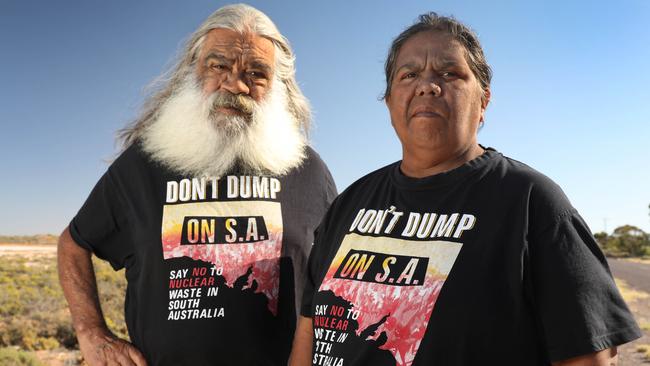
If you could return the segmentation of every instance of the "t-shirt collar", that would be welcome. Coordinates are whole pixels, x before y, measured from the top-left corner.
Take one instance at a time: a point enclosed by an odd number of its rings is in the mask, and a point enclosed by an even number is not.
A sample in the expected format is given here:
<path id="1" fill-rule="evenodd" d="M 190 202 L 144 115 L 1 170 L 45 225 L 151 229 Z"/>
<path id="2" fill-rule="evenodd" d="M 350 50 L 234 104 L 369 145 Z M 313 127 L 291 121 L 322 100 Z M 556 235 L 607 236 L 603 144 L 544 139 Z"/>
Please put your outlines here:
<path id="1" fill-rule="evenodd" d="M 395 185 L 407 189 L 427 189 L 436 186 L 458 182 L 464 179 L 488 165 L 497 156 L 501 154 L 492 147 L 484 147 L 480 146 L 485 149 L 484 153 L 458 167 L 448 171 L 425 177 L 419 178 L 409 177 L 403 174 L 400 169 L 401 161 L 394 163 L 392 169 L 390 176 Z"/>

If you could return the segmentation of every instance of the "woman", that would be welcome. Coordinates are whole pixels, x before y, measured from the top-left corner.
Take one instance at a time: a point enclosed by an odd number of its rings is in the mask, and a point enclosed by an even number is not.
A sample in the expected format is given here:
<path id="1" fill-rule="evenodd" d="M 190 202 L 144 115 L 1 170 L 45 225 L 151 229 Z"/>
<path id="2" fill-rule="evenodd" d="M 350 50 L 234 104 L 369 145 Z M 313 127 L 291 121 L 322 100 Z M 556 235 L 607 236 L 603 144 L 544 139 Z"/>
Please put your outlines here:
<path id="1" fill-rule="evenodd" d="M 639 337 L 641 333 L 616 288 L 604 258 L 585 223 L 555 183 L 529 167 L 477 143 L 477 133 L 490 99 L 491 72 L 475 34 L 457 20 L 427 13 L 394 40 L 386 64 L 386 102 L 394 128 L 402 144 L 403 159 L 359 179 L 335 200 L 319 228 L 310 259 L 308 279 L 291 361 L 293 365 L 585 365 L 609 365 L 616 362 L 616 346 Z"/>

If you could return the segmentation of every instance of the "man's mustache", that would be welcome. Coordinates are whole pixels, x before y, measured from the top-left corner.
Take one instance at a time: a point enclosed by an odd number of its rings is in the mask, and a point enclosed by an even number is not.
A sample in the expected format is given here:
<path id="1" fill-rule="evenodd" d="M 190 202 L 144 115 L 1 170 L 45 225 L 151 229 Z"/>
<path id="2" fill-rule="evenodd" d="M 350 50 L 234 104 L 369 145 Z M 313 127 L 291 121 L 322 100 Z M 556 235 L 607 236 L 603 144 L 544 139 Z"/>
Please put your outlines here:
<path id="1" fill-rule="evenodd" d="M 244 114 L 248 115 L 252 115 L 255 107 L 256 103 L 252 97 L 245 95 L 237 94 L 233 94 L 229 92 L 225 91 L 217 91 L 211 96 L 213 100 L 212 103 L 212 109 L 213 113 L 217 108 L 231 108 L 236 109 Z"/>

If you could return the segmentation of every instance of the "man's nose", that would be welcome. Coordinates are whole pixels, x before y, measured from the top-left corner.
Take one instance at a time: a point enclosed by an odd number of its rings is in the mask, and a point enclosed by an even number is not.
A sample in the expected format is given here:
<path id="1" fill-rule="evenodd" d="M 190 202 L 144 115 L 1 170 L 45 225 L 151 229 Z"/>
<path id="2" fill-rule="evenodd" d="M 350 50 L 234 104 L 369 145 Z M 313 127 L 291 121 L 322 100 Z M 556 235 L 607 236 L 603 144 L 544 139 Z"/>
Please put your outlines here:
<path id="1" fill-rule="evenodd" d="M 420 80 L 416 88 L 416 94 L 420 96 L 424 96 L 428 94 L 432 94 L 435 96 L 441 96 L 442 90 L 440 86 L 438 81 L 433 78 L 424 78 Z"/>
<path id="2" fill-rule="evenodd" d="M 223 89 L 231 93 L 236 95 L 241 94 L 250 95 L 250 89 L 246 82 L 242 77 L 242 76 L 235 73 L 230 73 L 221 85 Z"/>

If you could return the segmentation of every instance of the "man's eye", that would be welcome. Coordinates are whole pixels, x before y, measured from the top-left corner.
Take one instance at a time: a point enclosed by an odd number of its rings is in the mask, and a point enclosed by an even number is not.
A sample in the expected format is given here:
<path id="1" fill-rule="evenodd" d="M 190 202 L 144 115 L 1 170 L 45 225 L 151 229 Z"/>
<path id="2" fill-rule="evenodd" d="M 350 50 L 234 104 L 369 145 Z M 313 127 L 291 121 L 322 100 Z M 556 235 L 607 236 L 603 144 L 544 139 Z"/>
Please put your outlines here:
<path id="1" fill-rule="evenodd" d="M 266 78 L 266 77 L 265 73 L 258 71 L 249 71 L 248 74 L 251 78 L 256 79 L 262 79 Z"/>
<path id="2" fill-rule="evenodd" d="M 210 68 L 221 71 L 222 70 L 226 70 L 227 68 L 227 66 L 222 64 L 213 64 L 209 66 L 211 67 Z"/>
<path id="3" fill-rule="evenodd" d="M 459 76 L 455 72 L 447 71 L 441 74 L 443 78 L 450 79 L 456 78 Z"/>

